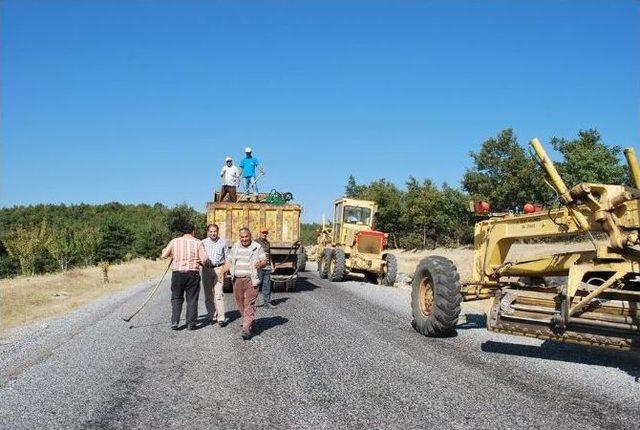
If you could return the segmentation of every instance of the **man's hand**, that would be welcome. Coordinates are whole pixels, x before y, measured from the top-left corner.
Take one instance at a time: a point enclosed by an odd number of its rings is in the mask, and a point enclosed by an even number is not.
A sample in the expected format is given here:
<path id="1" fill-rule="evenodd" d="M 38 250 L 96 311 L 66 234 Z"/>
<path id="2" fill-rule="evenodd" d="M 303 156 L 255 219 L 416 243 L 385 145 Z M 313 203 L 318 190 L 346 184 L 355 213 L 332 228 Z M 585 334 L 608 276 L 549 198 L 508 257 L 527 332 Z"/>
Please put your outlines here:
<path id="1" fill-rule="evenodd" d="M 255 268 L 257 269 L 261 269 L 265 267 L 266 267 L 267 263 L 265 262 L 266 261 L 260 260 L 255 264 Z"/>

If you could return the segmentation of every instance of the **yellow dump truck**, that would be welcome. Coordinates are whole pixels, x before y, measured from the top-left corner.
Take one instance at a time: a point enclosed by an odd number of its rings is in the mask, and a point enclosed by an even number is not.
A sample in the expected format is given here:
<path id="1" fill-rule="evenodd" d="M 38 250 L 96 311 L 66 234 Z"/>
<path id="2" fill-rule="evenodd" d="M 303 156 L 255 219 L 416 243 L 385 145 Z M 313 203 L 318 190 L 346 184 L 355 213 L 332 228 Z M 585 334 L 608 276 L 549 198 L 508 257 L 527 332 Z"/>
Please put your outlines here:
<path id="1" fill-rule="evenodd" d="M 219 235 L 227 240 L 229 247 L 238 240 L 240 227 L 248 227 L 256 239 L 260 230 L 264 228 L 269 230 L 269 239 L 271 246 L 271 254 L 275 269 L 271 276 L 274 289 L 294 290 L 298 272 L 303 271 L 306 263 L 306 256 L 300 241 L 300 216 L 303 208 L 299 205 L 289 203 L 279 204 L 264 203 L 266 196 L 252 196 L 251 202 L 247 196 L 239 193 L 237 202 L 217 202 L 217 194 L 215 200 L 206 204 L 207 224 L 215 223 L 219 226 Z M 227 291 L 230 286 L 226 285 Z"/>

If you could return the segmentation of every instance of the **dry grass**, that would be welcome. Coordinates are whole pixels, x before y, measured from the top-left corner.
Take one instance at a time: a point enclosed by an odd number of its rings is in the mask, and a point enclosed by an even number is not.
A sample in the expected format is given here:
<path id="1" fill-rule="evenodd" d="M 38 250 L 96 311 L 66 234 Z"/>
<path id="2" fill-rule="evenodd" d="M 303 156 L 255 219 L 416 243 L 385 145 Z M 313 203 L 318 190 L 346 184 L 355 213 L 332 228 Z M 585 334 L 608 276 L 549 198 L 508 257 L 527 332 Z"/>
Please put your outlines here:
<path id="1" fill-rule="evenodd" d="M 2 328 L 2 336 L 6 335 L 9 329 L 21 325 L 34 323 L 50 317 L 60 315 L 106 295 L 122 290 L 129 286 L 161 276 L 166 266 L 167 262 L 138 259 L 127 263 L 110 266 L 109 271 L 110 284 L 103 284 L 103 277 L 101 269 L 96 267 L 74 269 L 67 272 L 29 277 L 20 277 L 2 280 L 0 284 L 0 291 L 2 299 L 2 308 L 0 314 L 0 321 Z"/>
<path id="2" fill-rule="evenodd" d="M 471 278 L 471 274 L 473 254 L 473 249 L 470 247 L 453 249 L 443 248 L 438 248 L 428 251 L 405 251 L 395 250 L 391 252 L 397 256 L 399 272 L 412 276 L 415 271 L 417 265 L 422 258 L 431 255 L 437 255 L 445 257 L 453 261 L 458 269 L 462 280 L 466 280 Z M 594 249 L 590 242 L 574 242 L 572 243 L 532 244 L 517 244 L 513 245 L 507 259 L 525 258 L 548 254 L 589 249 Z"/>

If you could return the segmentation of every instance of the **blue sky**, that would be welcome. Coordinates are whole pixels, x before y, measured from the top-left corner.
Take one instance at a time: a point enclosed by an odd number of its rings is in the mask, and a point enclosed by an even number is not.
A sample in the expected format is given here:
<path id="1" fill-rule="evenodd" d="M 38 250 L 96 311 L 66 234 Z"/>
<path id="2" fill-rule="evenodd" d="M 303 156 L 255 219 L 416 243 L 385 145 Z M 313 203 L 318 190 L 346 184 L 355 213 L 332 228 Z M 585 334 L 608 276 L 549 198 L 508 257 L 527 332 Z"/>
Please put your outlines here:
<path id="1" fill-rule="evenodd" d="M 39 203 L 161 202 L 170 205 L 186 202 L 201 210 L 219 183 L 218 173 L 226 154 L 239 160 L 245 146 L 252 146 L 267 171 L 263 187 L 291 191 L 305 208 L 304 219 L 311 222 L 330 212 L 331 201 L 342 194 L 349 173 L 362 183 L 383 177 L 402 186 L 409 175 L 457 185 L 470 160 L 467 153 L 504 128 L 513 126 L 522 143 L 532 138 L 573 137 L 579 129 L 597 127 L 609 145 L 636 146 L 639 140 L 638 1 L 297 1 L 107 1 L 3 0 L 1 4 L 1 178 L 0 203 L 4 206 Z"/>

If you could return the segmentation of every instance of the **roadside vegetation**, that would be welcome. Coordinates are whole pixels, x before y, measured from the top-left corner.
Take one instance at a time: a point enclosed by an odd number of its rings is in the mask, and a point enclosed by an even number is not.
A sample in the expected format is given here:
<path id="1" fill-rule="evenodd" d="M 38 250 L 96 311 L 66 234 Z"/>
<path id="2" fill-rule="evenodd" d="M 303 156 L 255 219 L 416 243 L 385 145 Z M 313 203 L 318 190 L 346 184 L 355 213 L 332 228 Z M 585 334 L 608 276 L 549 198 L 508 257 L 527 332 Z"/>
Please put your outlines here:
<path id="1" fill-rule="evenodd" d="M 159 257 L 162 248 L 173 237 L 177 236 L 183 223 L 188 220 L 198 227 L 200 235 L 204 232 L 205 215 L 186 205 L 170 208 L 158 203 L 154 205 L 126 205 L 118 203 L 109 203 L 102 205 L 45 205 L 21 206 L 0 209 L 0 279 L 18 275 L 29 276 L 60 271 L 64 272 L 74 268 L 96 265 L 100 262 L 117 263 L 139 258 L 154 259 Z"/>

